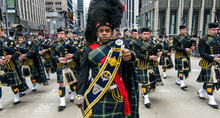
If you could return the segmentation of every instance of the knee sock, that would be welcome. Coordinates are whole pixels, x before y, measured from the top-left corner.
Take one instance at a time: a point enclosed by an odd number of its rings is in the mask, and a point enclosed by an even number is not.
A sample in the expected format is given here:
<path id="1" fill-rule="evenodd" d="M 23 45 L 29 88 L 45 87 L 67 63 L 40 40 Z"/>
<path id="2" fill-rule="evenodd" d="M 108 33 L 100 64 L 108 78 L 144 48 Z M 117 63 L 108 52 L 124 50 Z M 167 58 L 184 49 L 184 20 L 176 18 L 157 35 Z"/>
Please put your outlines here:
<path id="1" fill-rule="evenodd" d="M 18 92 L 18 87 L 12 86 L 11 88 L 14 94 L 17 94 Z"/>
<path id="2" fill-rule="evenodd" d="M 181 79 L 179 80 L 183 80 L 183 72 L 178 71 L 178 77 Z"/>
<path id="3" fill-rule="evenodd" d="M 34 84 L 36 83 L 36 79 L 33 78 L 35 77 L 31 77 L 31 81 L 33 85 Z"/>
<path id="4" fill-rule="evenodd" d="M 76 90 L 76 86 L 75 82 L 72 86 L 71 84 L 70 87 L 71 92 L 77 91 Z"/>
<path id="5" fill-rule="evenodd" d="M 65 97 L 65 87 L 59 87 L 59 93 L 60 97 Z"/>
<path id="6" fill-rule="evenodd" d="M 206 85 L 207 94 L 209 95 L 213 95 L 213 85 Z"/>
<path id="7" fill-rule="evenodd" d="M 143 95 L 147 95 L 149 93 L 150 85 L 142 85 L 142 89 Z"/>
<path id="8" fill-rule="evenodd" d="M 165 72 L 166 72 L 167 68 L 166 67 L 162 67 L 162 71 Z"/>

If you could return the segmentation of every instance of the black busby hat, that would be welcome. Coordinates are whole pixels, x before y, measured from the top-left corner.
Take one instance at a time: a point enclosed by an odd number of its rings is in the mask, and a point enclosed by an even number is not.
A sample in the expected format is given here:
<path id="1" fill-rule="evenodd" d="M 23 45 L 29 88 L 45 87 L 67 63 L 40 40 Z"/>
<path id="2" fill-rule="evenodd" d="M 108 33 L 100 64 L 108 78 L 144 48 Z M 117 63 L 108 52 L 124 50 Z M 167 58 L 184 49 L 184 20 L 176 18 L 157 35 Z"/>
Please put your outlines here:
<path id="1" fill-rule="evenodd" d="M 91 43 L 97 41 L 97 39 L 96 32 L 99 26 L 107 26 L 111 27 L 112 30 L 116 28 L 120 25 L 122 16 L 123 16 L 124 6 L 120 1 L 121 0 L 91 0 L 88 12 L 87 24 L 86 26 L 85 37 L 88 43 Z"/>
<path id="2" fill-rule="evenodd" d="M 142 28 L 141 31 L 141 33 L 146 32 L 150 32 L 150 29 L 148 28 Z"/>
<path id="3" fill-rule="evenodd" d="M 208 26 L 209 30 L 211 28 L 217 28 L 218 26 L 218 24 L 213 22 L 211 23 L 209 23 Z"/>
<path id="4" fill-rule="evenodd" d="M 186 28 L 186 26 L 184 25 L 183 25 L 179 26 L 179 28 L 180 30 Z"/>
<path id="5" fill-rule="evenodd" d="M 137 29 L 132 29 L 131 33 L 132 32 L 137 32 Z"/>
<path id="6" fill-rule="evenodd" d="M 124 32 L 128 31 L 128 29 L 124 29 Z"/>
<path id="7" fill-rule="evenodd" d="M 61 32 L 64 31 L 66 34 L 65 29 L 66 28 L 60 27 L 57 29 L 57 32 Z"/>

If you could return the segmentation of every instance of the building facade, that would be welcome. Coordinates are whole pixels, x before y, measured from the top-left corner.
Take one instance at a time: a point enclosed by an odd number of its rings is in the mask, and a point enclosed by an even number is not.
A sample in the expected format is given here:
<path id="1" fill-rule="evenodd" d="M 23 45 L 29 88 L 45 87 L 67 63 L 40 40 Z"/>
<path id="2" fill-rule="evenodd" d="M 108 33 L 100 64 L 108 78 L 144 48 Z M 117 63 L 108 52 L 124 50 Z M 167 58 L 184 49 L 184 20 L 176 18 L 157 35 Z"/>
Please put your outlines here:
<path id="1" fill-rule="evenodd" d="M 40 29 L 46 25 L 45 6 L 45 0 L 7 0 L 7 3 L 6 2 L 6 0 L 1 0 L 1 10 L 0 8 L 1 14 L 1 22 L 6 23 L 5 18 L 5 14 L 6 12 L 8 17 L 8 26 L 9 30 L 19 25 L 19 26 L 22 26 L 18 29 L 16 30 L 23 32 L 33 31 L 37 32 Z M 6 11 L 6 7 L 5 9 L 6 4 L 7 4 L 7 12 Z"/>
<path id="2" fill-rule="evenodd" d="M 78 23 L 77 21 L 78 25 L 78 31 L 82 29 L 84 29 L 84 1 L 82 0 L 77 0 L 77 13 L 78 11 L 77 15 Z"/>
<path id="3" fill-rule="evenodd" d="M 192 35 L 193 34 L 196 36 L 201 36 L 208 33 L 208 23 L 213 22 L 215 17 L 214 11 L 215 13 L 215 10 L 218 17 L 218 21 L 219 20 L 220 14 L 220 0 L 142 0 L 141 3 L 143 7 L 142 7 L 140 15 L 141 16 L 140 25 L 143 27 L 150 27 L 152 31 L 152 33 L 156 35 L 160 35 L 165 33 L 168 35 L 174 35 L 179 34 L 179 26 L 184 23 L 187 27 L 187 32 Z"/>
<path id="4" fill-rule="evenodd" d="M 50 14 L 50 16 L 48 16 L 47 17 L 47 21 L 50 21 L 50 23 L 51 24 L 51 22 L 54 22 L 60 20 L 60 18 L 61 18 L 63 18 L 58 15 L 57 14 L 58 12 L 58 14 L 62 15 L 64 19 L 61 19 L 64 23 L 64 26 L 61 27 L 65 27 L 69 29 L 74 29 L 76 26 L 76 22 L 74 18 L 75 16 L 76 18 L 77 12 L 76 0 L 45 0 L 46 10 L 48 15 Z M 69 13 L 72 13 L 73 15 L 73 19 L 71 19 L 67 17 Z M 50 26 L 50 32 L 53 33 L 54 28 L 51 27 L 51 25 Z M 57 23 L 55 24 L 57 24 L 56 28 L 58 28 L 59 27 Z M 57 13 L 50 13 L 48 12 L 57 12 Z M 51 16 L 53 14 L 55 16 Z"/>
<path id="5" fill-rule="evenodd" d="M 136 30 L 139 26 L 138 22 L 139 18 L 139 0 L 121 0 L 121 2 L 123 2 L 125 4 L 126 8 L 124 12 L 121 24 L 119 29 L 123 30 L 124 29 L 130 29 L 130 30 L 135 28 Z"/>

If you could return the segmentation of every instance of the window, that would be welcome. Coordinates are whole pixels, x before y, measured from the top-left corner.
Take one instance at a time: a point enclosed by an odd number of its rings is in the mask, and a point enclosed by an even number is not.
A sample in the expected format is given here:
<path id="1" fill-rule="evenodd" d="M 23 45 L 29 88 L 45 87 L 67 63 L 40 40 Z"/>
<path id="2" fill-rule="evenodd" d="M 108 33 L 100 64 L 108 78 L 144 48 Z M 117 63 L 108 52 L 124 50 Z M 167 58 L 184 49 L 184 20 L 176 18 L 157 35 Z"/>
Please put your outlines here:
<path id="1" fill-rule="evenodd" d="M 55 5 L 62 5 L 62 2 L 55 2 Z"/>
<path id="2" fill-rule="evenodd" d="M 56 8 L 56 10 L 61 11 L 63 9 L 61 8 Z"/>
<path id="3" fill-rule="evenodd" d="M 53 5 L 53 2 L 45 2 L 45 5 Z"/>
<path id="4" fill-rule="evenodd" d="M 177 10 L 174 9 L 170 11 L 170 34 L 173 34 L 171 35 L 176 34 L 176 21 L 177 17 L 176 13 L 177 15 Z"/>
<path id="5" fill-rule="evenodd" d="M 46 11 L 52 11 L 52 8 L 50 7 L 46 7 Z"/>

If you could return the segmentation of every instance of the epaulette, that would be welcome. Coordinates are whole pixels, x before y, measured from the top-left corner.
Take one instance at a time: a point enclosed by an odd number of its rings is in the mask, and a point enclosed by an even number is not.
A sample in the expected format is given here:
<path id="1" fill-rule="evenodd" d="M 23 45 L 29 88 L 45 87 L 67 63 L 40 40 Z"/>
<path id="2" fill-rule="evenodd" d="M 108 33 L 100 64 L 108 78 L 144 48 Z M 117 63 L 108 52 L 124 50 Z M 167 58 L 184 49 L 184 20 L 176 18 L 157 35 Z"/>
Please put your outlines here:
<path id="1" fill-rule="evenodd" d="M 206 37 L 208 35 L 204 35 L 202 38 Z"/>

